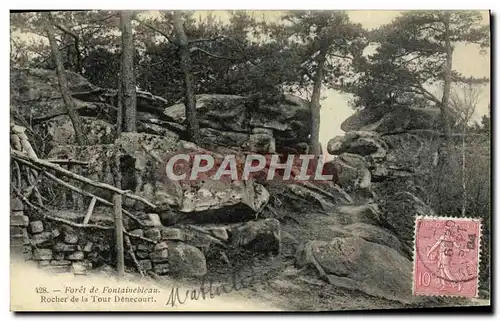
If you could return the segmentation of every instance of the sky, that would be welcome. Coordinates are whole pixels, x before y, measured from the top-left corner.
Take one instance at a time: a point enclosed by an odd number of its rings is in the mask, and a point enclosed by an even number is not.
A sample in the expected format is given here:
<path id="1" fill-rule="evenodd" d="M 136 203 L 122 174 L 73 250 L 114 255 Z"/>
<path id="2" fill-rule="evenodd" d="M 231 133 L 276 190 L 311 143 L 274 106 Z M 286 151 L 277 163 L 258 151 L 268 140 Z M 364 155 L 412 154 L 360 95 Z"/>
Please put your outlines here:
<path id="1" fill-rule="evenodd" d="M 349 105 L 350 96 L 346 94 L 333 90 L 324 88 L 322 92 L 321 111 L 320 141 L 325 148 L 329 140 L 335 136 L 344 135 L 340 127 L 342 122 L 355 112 Z M 474 45 L 468 45 L 458 44 L 454 52 L 453 59 L 453 68 L 466 76 L 483 77 L 490 77 L 490 60 L 489 51 L 484 55 L 479 54 L 479 48 Z M 401 11 L 379 10 L 352 10 L 347 12 L 351 20 L 356 23 L 360 23 L 365 29 L 372 29 L 391 22 L 396 17 L 401 13 Z M 474 115 L 472 121 L 480 121 L 482 115 L 488 114 L 488 105 L 490 101 L 490 86 L 488 85 L 483 89 Z M 281 11 L 268 11 L 253 11 L 255 17 L 261 17 L 267 20 L 278 21 Z M 229 15 L 228 11 L 197 11 L 194 16 L 203 16 L 208 14 L 209 12 L 219 17 L 224 22 L 228 22 Z M 481 11 L 483 18 L 483 24 L 489 25 L 489 11 Z M 160 13 L 157 11 L 149 11 L 146 15 L 154 16 Z"/>
<path id="2" fill-rule="evenodd" d="M 336 136 L 341 136 L 345 134 L 340 127 L 342 122 L 355 112 L 349 105 L 350 96 L 341 92 L 324 88 L 322 92 L 322 101 L 320 135 L 320 141 L 326 151 L 326 145 L 330 139 Z M 484 55 L 479 54 L 479 48 L 474 45 L 467 45 L 458 44 L 452 57 L 453 63 L 453 68 L 466 76 L 483 77 L 490 77 L 490 62 L 489 51 Z M 366 29 L 372 29 L 391 22 L 396 17 L 401 13 L 401 11 L 379 10 L 352 10 L 347 12 L 352 22 L 359 23 Z M 475 113 L 473 117 L 473 121 L 480 121 L 482 115 L 488 114 L 488 104 L 490 101 L 490 88 L 488 84 L 482 91 Z M 275 20 L 279 19 L 279 11 L 254 11 L 256 17 L 262 16 L 267 20 Z M 210 11 L 215 15 L 220 16 L 222 21 L 227 20 L 228 14 L 223 11 Z M 481 11 L 483 18 L 483 24 L 489 25 L 489 11 Z M 208 12 L 201 11 L 195 14 L 202 16 Z"/>

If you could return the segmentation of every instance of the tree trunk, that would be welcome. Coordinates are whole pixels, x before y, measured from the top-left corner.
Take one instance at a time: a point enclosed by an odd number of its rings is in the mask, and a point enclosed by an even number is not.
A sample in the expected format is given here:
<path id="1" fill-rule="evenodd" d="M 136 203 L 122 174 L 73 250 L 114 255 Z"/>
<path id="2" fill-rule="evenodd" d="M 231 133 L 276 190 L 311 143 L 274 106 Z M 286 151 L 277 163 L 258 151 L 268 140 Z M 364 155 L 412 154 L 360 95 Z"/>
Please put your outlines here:
<path id="1" fill-rule="evenodd" d="M 185 94 L 185 111 L 187 123 L 187 131 L 189 140 L 195 143 L 199 143 L 199 125 L 196 113 L 196 102 L 193 77 L 190 68 L 191 63 L 190 61 L 189 42 L 184 30 L 180 11 L 174 11 L 174 27 L 179 47 L 179 54 L 181 70 L 184 76 Z"/>
<path id="2" fill-rule="evenodd" d="M 452 61 L 453 49 L 450 38 L 450 13 L 445 11 L 444 16 L 444 22 L 445 30 L 444 34 L 445 40 L 445 51 L 446 57 L 444 73 L 444 83 L 442 100 L 440 106 L 442 116 L 443 128 L 443 133 L 449 148 L 449 146 L 451 139 L 451 131 L 450 122 L 448 118 L 448 113 L 450 97 L 451 89 L 452 77 Z"/>
<path id="3" fill-rule="evenodd" d="M 76 112 L 76 107 L 70 93 L 62 60 L 53 30 L 53 22 L 51 14 L 47 12 L 47 18 L 45 21 L 44 26 L 50 45 L 58 79 L 60 89 L 64 104 L 66 108 L 66 111 L 71 121 L 74 128 L 76 141 L 78 145 L 88 145 L 88 140 L 83 131 L 83 128 L 81 120 L 79 116 Z"/>
<path id="4" fill-rule="evenodd" d="M 120 72 L 119 74 L 118 72 L 117 83 L 117 99 L 116 103 L 117 107 L 117 119 L 116 124 L 117 128 L 116 130 L 117 134 L 117 138 L 119 137 L 122 132 L 123 126 L 123 86 L 121 76 L 122 72 Z"/>
<path id="5" fill-rule="evenodd" d="M 463 194 L 462 212 L 461 210 L 462 217 L 466 217 L 467 201 L 467 196 L 466 175 L 466 159 L 465 148 L 466 142 L 465 144 L 465 139 L 467 128 L 467 124 L 466 121 L 463 125 L 462 146 L 462 196 Z"/>
<path id="6" fill-rule="evenodd" d="M 132 29 L 131 22 L 131 13 L 128 11 L 120 11 L 120 22 L 122 34 L 122 44 L 121 67 L 122 95 L 123 99 L 122 103 L 123 115 L 123 126 L 122 130 L 125 132 L 136 132 L 136 91 L 134 67 L 134 50 Z"/>
<path id="7" fill-rule="evenodd" d="M 68 62 L 70 66 L 72 66 L 73 71 L 78 72 L 76 73 L 82 74 L 82 65 L 81 67 L 82 55 L 80 49 L 79 40 L 80 40 L 77 34 L 76 34 L 69 29 L 64 26 L 59 24 L 55 24 L 55 27 L 64 33 L 69 37 L 73 39 L 74 43 L 74 54 L 72 51 L 71 46 L 68 46 L 67 55 Z M 72 56 L 74 56 L 74 61 L 70 61 Z M 65 43 L 67 42 L 66 40 Z"/>
<path id="8" fill-rule="evenodd" d="M 115 193 L 113 196 L 114 220 L 115 224 L 115 243 L 117 276 L 119 280 L 123 279 L 125 270 L 124 257 L 124 244 L 123 229 L 122 206 L 122 195 Z"/>
<path id="9" fill-rule="evenodd" d="M 326 59 L 326 52 L 322 51 L 318 56 L 318 64 L 314 78 L 313 92 L 312 94 L 310 106 L 311 114 L 311 127 L 310 148 L 311 154 L 320 155 L 322 150 L 321 145 L 319 141 L 320 123 L 320 117 L 321 103 L 320 105 L 321 88 L 323 79 L 324 67 Z"/>

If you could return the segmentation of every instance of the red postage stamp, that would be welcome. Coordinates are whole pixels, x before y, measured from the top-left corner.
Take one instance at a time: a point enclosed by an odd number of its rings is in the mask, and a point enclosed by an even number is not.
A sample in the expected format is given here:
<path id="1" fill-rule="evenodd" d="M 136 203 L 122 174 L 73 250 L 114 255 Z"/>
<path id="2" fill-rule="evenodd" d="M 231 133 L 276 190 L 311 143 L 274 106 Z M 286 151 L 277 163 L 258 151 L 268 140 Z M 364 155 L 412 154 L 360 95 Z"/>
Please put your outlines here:
<path id="1" fill-rule="evenodd" d="M 478 293 L 478 283 L 480 253 L 481 225 L 480 219 L 436 217 L 416 217 L 413 286 L 413 295 L 444 296 L 477 297 Z"/>

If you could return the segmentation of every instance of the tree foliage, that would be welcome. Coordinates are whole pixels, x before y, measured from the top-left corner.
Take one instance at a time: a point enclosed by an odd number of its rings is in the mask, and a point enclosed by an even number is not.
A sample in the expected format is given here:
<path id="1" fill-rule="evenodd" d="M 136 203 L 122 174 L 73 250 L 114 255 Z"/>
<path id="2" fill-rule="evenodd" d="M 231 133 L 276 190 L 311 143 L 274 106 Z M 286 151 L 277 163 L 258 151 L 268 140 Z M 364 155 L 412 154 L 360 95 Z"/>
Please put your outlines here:
<path id="1" fill-rule="evenodd" d="M 489 28 L 481 23 L 482 18 L 480 13 L 476 11 L 411 11 L 403 13 L 392 22 L 375 30 L 370 33 L 370 39 L 375 50 L 367 61 L 361 61 L 356 67 L 360 74 L 359 80 L 351 84 L 347 89 L 355 95 L 354 107 L 373 107 L 390 104 L 395 105 L 401 105 L 424 106 L 441 104 L 442 100 L 438 95 L 443 92 L 445 77 L 447 57 L 451 57 L 446 47 L 446 39 L 449 39 L 452 53 L 458 43 L 477 44 L 481 50 L 489 46 Z M 469 82 L 472 80 L 451 69 L 451 77 L 453 82 Z M 479 83 L 488 79 L 472 79 Z"/>

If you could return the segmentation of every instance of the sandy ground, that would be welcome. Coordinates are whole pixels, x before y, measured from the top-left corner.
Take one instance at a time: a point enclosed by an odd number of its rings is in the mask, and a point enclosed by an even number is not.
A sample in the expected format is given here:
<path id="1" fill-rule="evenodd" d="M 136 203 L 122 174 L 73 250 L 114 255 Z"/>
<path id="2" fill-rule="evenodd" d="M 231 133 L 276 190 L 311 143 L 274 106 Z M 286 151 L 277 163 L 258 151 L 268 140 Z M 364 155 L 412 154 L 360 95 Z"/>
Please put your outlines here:
<path id="1" fill-rule="evenodd" d="M 135 274 L 126 274 L 125 280 L 118 283 L 112 271 L 94 271 L 89 275 L 75 277 L 72 273 L 62 274 L 55 274 L 39 269 L 36 264 L 17 260 L 11 257 L 11 311 L 330 311 L 335 310 L 402 309 L 411 307 L 400 303 L 371 296 L 359 291 L 353 291 L 331 285 L 318 279 L 316 273 L 305 270 L 297 270 L 294 266 L 292 257 L 275 256 L 268 254 L 245 253 L 239 250 L 234 253 L 227 252 L 231 266 L 216 257 L 207 260 L 209 273 L 204 283 L 205 297 L 201 292 L 201 279 L 175 279 L 164 277 L 153 279 L 149 277 L 143 278 Z M 317 224 L 330 217 L 309 215 L 301 218 L 303 221 L 296 230 L 288 229 L 291 235 L 302 235 L 310 239 L 320 239 L 321 225 L 329 226 L 331 222 Z M 105 288 L 135 289 L 139 287 L 155 293 L 106 293 Z M 459 305 L 490 305 L 489 300 L 476 299 L 462 302 Z M 140 299 L 148 302 L 132 302 Z M 222 284 L 227 293 L 222 292 Z M 212 297 L 209 290 L 212 289 Z"/>

